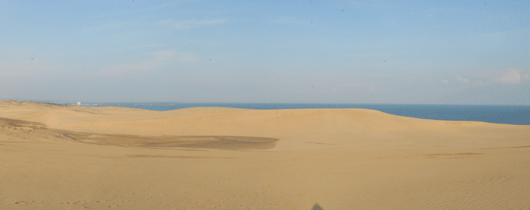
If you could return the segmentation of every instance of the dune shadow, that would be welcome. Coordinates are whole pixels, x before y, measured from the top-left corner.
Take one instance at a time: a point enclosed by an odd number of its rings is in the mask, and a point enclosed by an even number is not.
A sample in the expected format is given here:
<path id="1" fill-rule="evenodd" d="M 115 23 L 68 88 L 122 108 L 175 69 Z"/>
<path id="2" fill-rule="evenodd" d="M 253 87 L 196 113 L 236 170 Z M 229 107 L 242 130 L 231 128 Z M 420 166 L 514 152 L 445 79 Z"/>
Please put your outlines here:
<path id="1" fill-rule="evenodd" d="M 279 139 L 262 137 L 242 136 L 147 136 L 131 135 L 109 134 L 81 133 L 68 131 L 68 135 L 72 140 L 84 143 L 98 144 L 103 145 L 111 145 L 133 147 L 171 147 L 194 148 L 213 149 L 232 150 L 255 149 L 266 149 L 273 148 Z"/>
<path id="2" fill-rule="evenodd" d="M 34 132 L 36 136 L 42 136 L 48 138 L 74 141 L 77 142 L 102 145 L 109 145 L 133 147 L 175 147 L 201 149 L 199 148 L 208 149 L 234 150 L 253 149 L 267 149 L 275 147 L 276 143 L 279 139 L 274 138 L 247 136 L 146 136 L 118 134 L 111 134 L 89 133 L 47 128 L 44 124 L 21 120 L 17 120 L 4 118 L 0 118 L 0 128 L 7 129 Z"/>
<path id="3" fill-rule="evenodd" d="M 32 122 L 28 121 L 11 119 L 5 118 L 0 118 L 0 126 L 3 127 L 25 128 L 30 128 L 34 129 L 45 128 L 45 125 L 42 123 Z"/>

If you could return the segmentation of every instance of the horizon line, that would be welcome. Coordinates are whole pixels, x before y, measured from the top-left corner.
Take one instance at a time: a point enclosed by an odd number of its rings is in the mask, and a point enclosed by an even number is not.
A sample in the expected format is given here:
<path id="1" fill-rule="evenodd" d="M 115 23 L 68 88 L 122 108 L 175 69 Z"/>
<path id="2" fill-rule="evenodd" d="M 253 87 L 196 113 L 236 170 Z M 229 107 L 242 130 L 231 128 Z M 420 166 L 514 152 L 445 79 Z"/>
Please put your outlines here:
<path id="1" fill-rule="evenodd" d="M 300 102 L 188 102 L 166 101 L 131 101 L 109 102 L 101 102 L 87 101 L 83 104 L 103 104 L 101 105 L 109 104 L 113 104 L 128 103 L 126 104 L 134 103 L 138 103 L 161 104 L 165 104 L 169 103 L 176 104 L 294 104 L 317 105 L 470 105 L 499 106 L 530 106 L 530 103 L 524 104 L 516 103 L 494 104 L 482 104 L 478 103 L 472 104 L 471 103 L 465 104 L 461 104 L 423 103 L 322 103 Z M 62 104 L 60 105 L 69 104 L 76 104 L 81 101 L 72 101 L 50 100 L 21 100 L 5 99 L 1 99 L 0 101 L 28 102 L 39 103 L 43 103 Z"/>

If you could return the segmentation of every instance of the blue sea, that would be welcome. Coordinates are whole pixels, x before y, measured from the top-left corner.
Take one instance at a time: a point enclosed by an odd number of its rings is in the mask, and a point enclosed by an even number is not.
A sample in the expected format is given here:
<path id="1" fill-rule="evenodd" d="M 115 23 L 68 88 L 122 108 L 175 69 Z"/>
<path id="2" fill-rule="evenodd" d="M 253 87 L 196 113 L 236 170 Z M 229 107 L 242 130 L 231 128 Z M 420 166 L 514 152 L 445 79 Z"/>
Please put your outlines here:
<path id="1" fill-rule="evenodd" d="M 103 104 L 89 106 L 92 107 L 113 106 L 144 109 L 149 110 L 163 111 L 193 107 L 225 107 L 266 110 L 283 109 L 309 109 L 332 108 L 362 108 L 378 110 L 390 114 L 425 119 L 467 121 L 478 121 L 494 123 L 511 124 L 521 124 L 530 125 L 530 106 L 518 105 L 430 105 L 382 104 L 314 104 L 292 103 L 101 103 Z"/>

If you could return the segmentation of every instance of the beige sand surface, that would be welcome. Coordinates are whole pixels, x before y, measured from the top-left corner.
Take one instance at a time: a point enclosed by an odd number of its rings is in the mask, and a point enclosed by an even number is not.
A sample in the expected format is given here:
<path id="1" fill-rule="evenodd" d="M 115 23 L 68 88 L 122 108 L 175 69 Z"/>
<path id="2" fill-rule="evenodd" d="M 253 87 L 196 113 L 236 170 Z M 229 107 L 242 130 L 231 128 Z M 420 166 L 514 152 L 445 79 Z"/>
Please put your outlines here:
<path id="1" fill-rule="evenodd" d="M 396 116 L 372 110 L 353 109 L 260 110 L 221 108 L 190 108 L 163 112 L 111 107 L 101 108 L 87 108 L 7 101 L 0 101 L 0 209 L 265 209 L 311 209 L 317 202 L 325 210 L 354 209 L 530 209 L 530 126 L 467 122 L 426 120 Z"/>

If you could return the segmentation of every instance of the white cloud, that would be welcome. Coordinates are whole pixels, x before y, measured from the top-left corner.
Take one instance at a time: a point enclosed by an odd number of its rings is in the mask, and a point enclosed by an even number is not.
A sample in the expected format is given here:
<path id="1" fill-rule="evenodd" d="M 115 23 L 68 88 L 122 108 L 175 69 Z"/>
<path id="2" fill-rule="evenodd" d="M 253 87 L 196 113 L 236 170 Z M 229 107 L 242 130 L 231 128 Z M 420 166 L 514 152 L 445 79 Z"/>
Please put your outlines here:
<path id="1" fill-rule="evenodd" d="M 457 76 L 456 80 L 461 81 L 459 82 L 469 83 L 469 80 L 465 78 L 463 78 L 459 76 Z"/>
<path id="2" fill-rule="evenodd" d="M 186 29 L 193 28 L 202 27 L 210 25 L 218 25 L 226 23 L 226 20 L 220 19 L 213 19 L 211 20 L 194 20 L 184 21 L 176 23 L 173 24 L 173 27 L 177 29 Z"/>
<path id="3" fill-rule="evenodd" d="M 509 69 L 501 71 L 500 77 L 498 79 L 500 82 L 508 84 L 519 84 L 521 81 L 521 71 L 513 69 Z"/>
<path id="4" fill-rule="evenodd" d="M 530 65 L 528 70 L 524 69 L 525 70 L 512 69 L 510 68 L 502 70 L 487 71 L 483 71 L 472 73 L 466 74 L 469 75 L 475 79 L 480 79 L 482 82 L 482 84 L 497 84 L 501 83 L 515 85 L 523 83 L 527 83 L 530 79 Z"/>
<path id="5" fill-rule="evenodd" d="M 445 79 L 441 80 L 441 83 L 446 84 L 446 85 L 449 84 L 449 81 Z"/>

